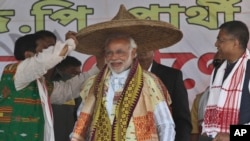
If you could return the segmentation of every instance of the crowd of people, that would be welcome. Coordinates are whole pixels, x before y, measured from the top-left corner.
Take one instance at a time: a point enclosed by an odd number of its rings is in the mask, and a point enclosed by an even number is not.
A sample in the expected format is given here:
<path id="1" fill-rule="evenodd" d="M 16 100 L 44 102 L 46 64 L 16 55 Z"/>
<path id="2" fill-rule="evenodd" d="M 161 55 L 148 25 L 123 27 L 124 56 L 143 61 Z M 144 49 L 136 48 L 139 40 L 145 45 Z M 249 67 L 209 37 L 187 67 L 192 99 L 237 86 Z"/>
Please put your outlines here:
<path id="1" fill-rule="evenodd" d="M 18 62 L 6 65 L 2 73 L 0 84 L 0 141 L 112 141 L 229 141 L 230 133 L 230 125 L 245 124 L 250 124 L 250 109 L 249 105 L 250 97 L 249 86 L 250 72 L 249 51 L 247 47 L 249 36 L 247 25 L 240 21 L 229 21 L 224 23 L 219 27 L 219 31 L 215 45 L 217 49 L 213 61 L 214 68 L 211 77 L 210 84 L 202 94 L 198 94 L 190 112 L 187 91 L 185 87 L 181 71 L 161 64 L 154 61 L 154 50 L 170 47 L 181 40 L 183 35 L 181 31 L 167 22 L 138 19 L 133 15 L 122 5 L 117 14 L 112 20 L 92 25 L 82 29 L 78 33 L 70 31 L 65 34 L 65 41 L 58 41 L 56 37 L 52 32 L 44 30 L 22 36 L 15 41 L 14 56 Z M 96 64 L 87 72 L 81 72 L 81 61 L 70 54 L 73 50 L 96 57 Z"/>

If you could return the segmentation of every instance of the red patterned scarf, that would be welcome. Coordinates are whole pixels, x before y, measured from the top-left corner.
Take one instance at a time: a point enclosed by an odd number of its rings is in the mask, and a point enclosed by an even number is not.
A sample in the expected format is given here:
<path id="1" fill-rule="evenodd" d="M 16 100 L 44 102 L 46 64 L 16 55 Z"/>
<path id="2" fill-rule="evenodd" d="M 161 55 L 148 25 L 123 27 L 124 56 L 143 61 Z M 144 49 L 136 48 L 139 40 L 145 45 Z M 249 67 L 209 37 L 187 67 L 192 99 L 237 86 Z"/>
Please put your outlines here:
<path id="1" fill-rule="evenodd" d="M 210 135 L 214 136 L 219 132 L 229 133 L 230 125 L 234 124 L 238 124 L 239 117 L 239 111 L 242 93 L 242 91 L 245 75 L 246 65 L 249 58 L 249 54 L 248 49 L 243 55 L 237 62 L 232 70 L 229 74 L 227 78 L 222 83 L 225 70 L 227 63 L 227 61 L 224 62 L 218 70 L 213 83 L 211 80 L 210 87 L 210 94 L 207 105 L 205 115 L 203 132 L 205 132 Z"/>

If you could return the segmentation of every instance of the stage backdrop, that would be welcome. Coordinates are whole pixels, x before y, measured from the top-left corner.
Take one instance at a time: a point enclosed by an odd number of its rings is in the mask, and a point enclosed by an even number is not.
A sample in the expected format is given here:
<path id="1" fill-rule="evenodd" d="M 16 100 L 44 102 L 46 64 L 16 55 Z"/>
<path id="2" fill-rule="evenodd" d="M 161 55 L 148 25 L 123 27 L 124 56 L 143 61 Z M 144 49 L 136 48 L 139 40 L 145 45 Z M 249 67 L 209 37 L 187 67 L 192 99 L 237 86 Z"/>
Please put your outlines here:
<path id="1" fill-rule="evenodd" d="M 160 0 L 135 0 L 131 1 L 125 0 L 40 0 L 0 0 L 0 73 L 6 64 L 15 61 L 13 54 L 15 40 L 22 35 L 45 29 L 54 32 L 59 40 L 64 40 L 65 34 L 68 30 L 77 31 L 89 25 L 96 23 L 110 20 L 117 12 L 121 4 L 124 4 L 127 9 L 133 14 L 139 18 L 144 19 L 160 20 L 168 22 L 180 29 L 183 33 L 183 39 L 178 43 L 168 48 L 162 49 L 156 52 L 155 59 L 162 64 L 182 70 L 185 84 L 188 91 L 190 107 L 196 94 L 202 92 L 208 85 L 212 69 L 211 62 L 216 49 L 214 45 L 217 35 L 219 26 L 226 21 L 236 20 L 240 20 L 246 23 L 250 27 L 250 0 Z M 81 60 L 83 64 L 83 71 L 88 70 L 95 62 L 93 56 L 86 55 L 76 52 L 71 54 Z"/>

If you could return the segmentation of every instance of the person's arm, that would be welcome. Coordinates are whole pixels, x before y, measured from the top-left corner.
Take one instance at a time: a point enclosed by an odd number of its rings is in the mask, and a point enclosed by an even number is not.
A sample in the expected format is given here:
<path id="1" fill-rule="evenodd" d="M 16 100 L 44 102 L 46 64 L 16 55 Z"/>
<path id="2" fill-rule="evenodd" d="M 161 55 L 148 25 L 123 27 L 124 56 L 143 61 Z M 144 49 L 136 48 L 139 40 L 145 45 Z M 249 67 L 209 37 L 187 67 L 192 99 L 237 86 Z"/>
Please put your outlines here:
<path id="1" fill-rule="evenodd" d="M 172 116 L 168 107 L 168 106 L 165 101 L 163 101 L 156 105 L 156 107 L 154 113 L 154 117 L 155 115 L 157 129 L 160 141 L 174 141 L 175 137 L 175 125 Z"/>
<path id="2" fill-rule="evenodd" d="M 176 126 L 175 131 L 176 129 L 176 136 L 175 141 L 189 141 L 192 128 L 190 111 L 189 106 L 188 96 L 187 91 L 184 84 L 182 73 L 180 70 L 176 75 L 176 78 L 174 86 L 173 94 L 171 94 L 172 98 L 171 96 L 173 102 L 172 103 L 172 110 L 174 121 Z"/>
<path id="3" fill-rule="evenodd" d="M 43 76 L 47 71 L 48 70 L 53 67 L 57 64 L 62 60 L 63 60 L 66 55 L 70 52 L 75 49 L 75 44 L 73 39 L 69 39 L 64 43 L 62 43 L 58 41 L 55 46 L 56 47 L 50 47 L 46 49 L 43 50 L 43 52 L 39 53 L 32 57 L 28 58 L 18 64 L 17 70 L 14 77 L 15 86 L 17 90 L 20 90 L 27 86 L 31 82 Z"/>
<path id="4" fill-rule="evenodd" d="M 220 133 L 222 132 L 218 133 L 214 139 L 211 141 L 230 141 L 230 134 L 228 133 Z"/>
<path id="5" fill-rule="evenodd" d="M 199 131 L 199 127 L 198 112 L 199 107 L 198 109 L 198 107 L 201 94 L 197 94 L 193 102 L 191 110 L 191 121 L 193 129 L 192 130 L 190 137 L 190 141 L 198 141 L 200 133 Z"/>
<path id="6" fill-rule="evenodd" d="M 53 90 L 51 94 L 50 99 L 52 104 L 62 104 L 67 101 L 71 99 L 73 99 L 80 96 L 80 92 L 83 84 L 85 80 L 89 78 L 89 77 L 94 75 L 98 73 L 99 71 L 100 70 L 96 67 L 98 66 L 95 66 L 87 72 L 81 73 L 81 74 L 74 77 L 66 81 L 58 81 L 53 82 Z"/>

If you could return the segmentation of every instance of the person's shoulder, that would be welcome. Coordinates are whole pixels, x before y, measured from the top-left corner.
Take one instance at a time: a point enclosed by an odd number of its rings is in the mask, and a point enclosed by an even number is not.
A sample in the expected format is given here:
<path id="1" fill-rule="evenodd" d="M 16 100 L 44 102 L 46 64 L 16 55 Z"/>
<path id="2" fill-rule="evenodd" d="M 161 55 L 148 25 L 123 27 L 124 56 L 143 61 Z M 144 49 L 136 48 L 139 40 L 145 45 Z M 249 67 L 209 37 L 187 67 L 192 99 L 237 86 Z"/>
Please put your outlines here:
<path id="1" fill-rule="evenodd" d="M 90 84 L 92 84 L 94 81 L 97 75 L 96 74 L 91 76 L 85 80 L 83 85 Z"/>
<path id="2" fill-rule="evenodd" d="M 18 63 L 10 63 L 12 64 L 8 64 L 4 67 L 7 69 L 15 69 L 17 67 Z"/>
<path id="3" fill-rule="evenodd" d="M 150 97 L 153 96 L 153 101 L 157 103 L 162 101 L 163 99 L 164 101 L 164 95 L 165 89 L 163 88 L 164 86 L 159 78 L 154 74 L 145 70 L 143 72 L 143 84 L 144 82 L 143 87 L 144 87 L 146 91 L 144 91 L 143 95 L 146 95 Z"/>
<path id="4" fill-rule="evenodd" d="M 199 106 L 200 100 L 203 94 L 204 93 L 198 93 L 200 94 L 196 94 L 195 98 L 194 98 L 191 110 L 191 113 L 197 112 Z"/>
<path id="5" fill-rule="evenodd" d="M 158 78 L 154 73 L 144 70 L 143 69 L 143 73 L 144 79 L 150 79 L 150 78 L 154 79 L 158 79 Z"/>
<path id="6" fill-rule="evenodd" d="M 162 83 L 160 78 L 155 75 L 154 73 L 144 70 L 143 71 L 143 79 L 145 80 L 144 83 L 146 83 L 150 86 L 153 86 L 150 84 L 154 84 L 153 83 L 157 85 L 158 86 L 160 86 L 160 83 Z"/>
<path id="7" fill-rule="evenodd" d="M 203 96 L 207 94 L 206 93 L 208 89 L 207 87 L 207 89 L 198 94 L 196 94 L 194 101 L 194 102 L 198 102 L 199 103 L 202 97 L 205 97 Z"/>
<path id="8" fill-rule="evenodd" d="M 18 65 L 18 63 L 14 63 L 10 64 L 7 64 L 4 68 L 4 72 L 7 73 L 15 73 Z"/>
<path id="9" fill-rule="evenodd" d="M 96 75 L 94 75 L 85 80 L 82 86 L 82 88 L 80 94 L 81 97 L 84 98 L 87 96 L 88 96 L 89 92 L 94 84 L 95 83 Z"/>
<path id="10" fill-rule="evenodd" d="M 0 73 L 1 73 L 0 76 L 0 82 L 2 80 L 5 75 L 13 75 L 14 76 L 16 72 L 18 64 L 19 63 L 10 63 L 12 64 L 7 64 Z"/>
<path id="11" fill-rule="evenodd" d="M 196 94 L 194 101 L 199 101 L 201 98 L 203 94 L 203 91 L 202 93 Z"/>
<path id="12" fill-rule="evenodd" d="M 177 73 L 182 73 L 181 70 L 171 67 L 167 66 L 166 65 L 155 62 L 155 66 L 156 64 L 158 68 L 159 69 L 170 72 Z"/>

